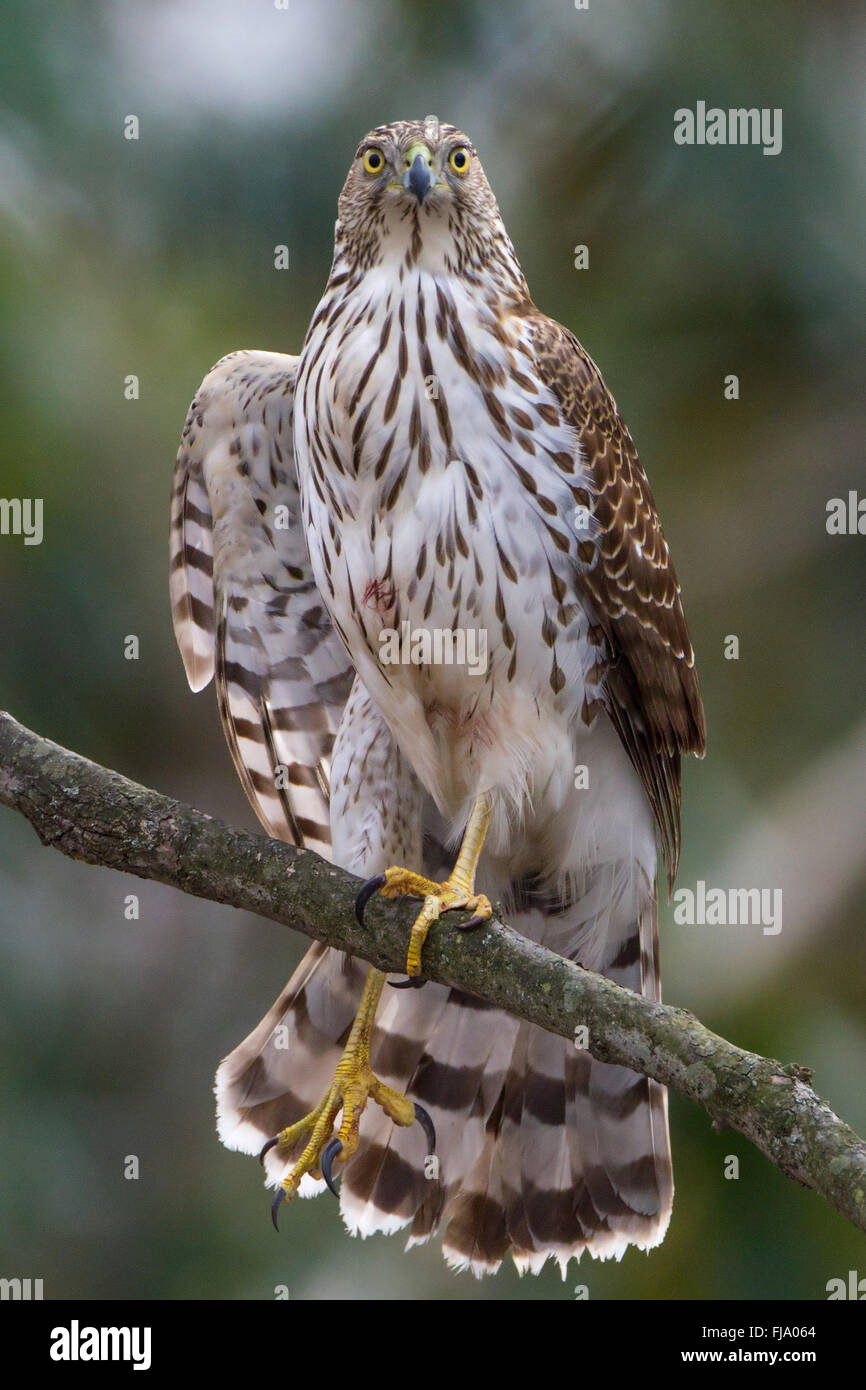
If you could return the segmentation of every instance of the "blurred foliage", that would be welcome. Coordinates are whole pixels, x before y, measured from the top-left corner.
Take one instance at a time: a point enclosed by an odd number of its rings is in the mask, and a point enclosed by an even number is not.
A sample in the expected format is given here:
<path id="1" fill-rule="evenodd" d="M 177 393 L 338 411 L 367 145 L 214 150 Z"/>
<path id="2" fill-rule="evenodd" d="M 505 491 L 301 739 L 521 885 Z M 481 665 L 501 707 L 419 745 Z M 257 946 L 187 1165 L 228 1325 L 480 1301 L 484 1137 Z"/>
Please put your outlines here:
<path id="1" fill-rule="evenodd" d="M 579 12 L 566 1 L 291 0 L 288 11 L 232 0 L 47 4 L 9 0 L 0 13 L 0 349 L 3 353 L 0 494 L 45 498 L 45 541 L 38 547 L 0 536 L 0 702 L 32 727 L 138 779 L 240 823 L 253 824 L 221 739 L 212 695 L 189 695 L 172 639 L 167 598 L 167 507 L 172 461 L 187 405 L 205 370 L 226 350 L 249 345 L 297 352 L 329 268 L 336 196 L 359 137 L 379 121 L 434 112 L 469 131 L 482 157 L 538 304 L 574 329 L 601 366 L 642 452 L 678 565 L 706 699 L 711 753 L 686 769 L 684 885 L 712 877 L 754 825 L 775 828 L 794 861 L 806 857 L 813 910 L 797 912 L 797 875 L 783 884 L 798 929 L 748 943 L 749 929 L 680 929 L 662 912 L 666 995 L 738 1043 L 816 1066 L 818 1087 L 852 1124 L 864 1128 L 864 837 L 840 876 L 823 869 L 822 841 L 846 823 L 848 796 L 835 773 L 820 784 L 834 813 L 790 843 L 781 810 L 862 727 L 864 675 L 864 538 L 826 535 L 825 502 L 862 484 L 863 234 L 862 8 L 844 2 L 613 0 Z M 702 1112 L 671 1098 L 677 1196 L 670 1235 L 659 1252 L 519 1281 L 510 1268 L 483 1284 L 447 1273 L 435 1249 L 403 1254 L 400 1239 L 349 1240 L 330 1202 L 296 1203 L 274 1237 L 256 1163 L 223 1151 L 212 1132 L 213 1067 L 269 1006 L 303 947 L 274 926 L 46 854 L 21 820 L 2 814 L 0 1273 L 44 1278 L 46 1297 L 269 1298 L 280 1283 L 296 1298 L 568 1298 L 585 1282 L 592 1298 L 822 1298 L 827 1280 L 863 1263 L 863 1240 L 815 1196 L 791 1185 L 738 1136 L 715 1134 Z M 674 145 L 673 112 L 696 103 L 783 108 L 784 152 Z M 141 921 L 123 919 L 127 892 L 140 894 Z M 276 244 L 290 246 L 290 272 L 273 270 Z M 140 661 L 123 660 L 123 637 L 140 637 Z M 140 1156 L 140 1181 L 123 1180 L 126 1154 Z M 724 400 L 723 377 L 739 375 L 741 399 Z M 740 1180 L 723 1179 L 725 1155 L 740 1156 Z M 724 660 L 723 638 L 740 636 L 740 660 Z M 574 270 L 576 244 L 590 246 L 590 270 Z M 123 399 L 126 374 L 140 377 L 140 400 Z M 137 114 L 141 139 L 123 139 L 123 118 Z"/>

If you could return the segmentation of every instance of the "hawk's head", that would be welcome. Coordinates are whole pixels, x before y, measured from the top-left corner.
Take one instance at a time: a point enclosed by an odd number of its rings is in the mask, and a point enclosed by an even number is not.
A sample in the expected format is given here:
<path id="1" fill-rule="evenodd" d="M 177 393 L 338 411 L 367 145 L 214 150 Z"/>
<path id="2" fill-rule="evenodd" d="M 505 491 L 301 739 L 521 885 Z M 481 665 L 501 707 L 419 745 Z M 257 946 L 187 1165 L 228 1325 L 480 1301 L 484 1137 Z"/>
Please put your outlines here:
<path id="1" fill-rule="evenodd" d="M 516 261 L 494 197 L 472 142 L 459 129 L 432 116 L 422 121 L 399 121 L 377 127 L 360 142 L 340 197 L 336 239 L 338 256 L 366 269 L 387 259 L 404 260 L 406 264 L 477 278 L 482 269 L 490 270 L 503 257 Z"/>

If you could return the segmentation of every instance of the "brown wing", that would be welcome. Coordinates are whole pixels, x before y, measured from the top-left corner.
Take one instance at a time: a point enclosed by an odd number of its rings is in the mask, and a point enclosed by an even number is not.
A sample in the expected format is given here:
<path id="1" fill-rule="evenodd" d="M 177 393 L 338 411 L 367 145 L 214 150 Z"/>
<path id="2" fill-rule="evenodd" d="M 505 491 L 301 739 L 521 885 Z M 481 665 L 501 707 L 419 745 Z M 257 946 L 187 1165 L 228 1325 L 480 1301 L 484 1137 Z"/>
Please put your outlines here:
<path id="1" fill-rule="evenodd" d="M 591 508 L 598 526 L 595 562 L 580 571 L 577 580 L 607 640 L 609 660 L 605 681 L 606 706 L 654 809 L 671 884 L 676 875 L 680 842 L 680 754 L 705 752 L 705 722 L 692 649 L 681 602 L 680 587 L 658 517 L 650 486 L 628 431 L 595 364 L 571 332 L 535 310 L 529 323 L 539 374 L 558 399 L 564 416 L 578 431 L 586 467 L 594 484 Z"/>

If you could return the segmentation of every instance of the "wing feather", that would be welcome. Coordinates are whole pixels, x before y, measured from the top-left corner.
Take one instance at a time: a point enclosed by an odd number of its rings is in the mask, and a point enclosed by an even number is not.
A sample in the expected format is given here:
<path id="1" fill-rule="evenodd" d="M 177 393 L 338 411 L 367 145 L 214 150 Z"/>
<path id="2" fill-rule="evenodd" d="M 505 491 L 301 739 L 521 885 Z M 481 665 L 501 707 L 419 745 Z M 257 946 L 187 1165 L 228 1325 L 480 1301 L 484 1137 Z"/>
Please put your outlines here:
<path id="1" fill-rule="evenodd" d="M 269 834 L 330 856 L 329 781 L 331 749 L 354 674 L 344 646 L 333 629 L 313 579 L 304 538 L 292 439 L 292 412 L 298 358 L 260 351 L 241 351 L 221 359 L 204 380 L 189 410 L 176 463 L 171 530 L 171 592 L 175 633 L 192 690 L 201 690 L 216 672 L 219 708 L 226 737 L 246 794 Z"/>
<path id="2" fill-rule="evenodd" d="M 680 842 L 680 754 L 704 754 L 706 741 L 704 713 L 678 581 L 645 472 L 628 431 L 594 362 L 569 330 L 534 309 L 529 327 L 539 375 L 556 396 L 564 418 L 576 429 L 581 447 L 581 464 L 591 479 L 595 554 L 590 564 L 575 568 L 576 581 L 607 641 L 608 655 L 604 692 L 606 707 L 652 804 L 671 883 L 676 873 Z"/>

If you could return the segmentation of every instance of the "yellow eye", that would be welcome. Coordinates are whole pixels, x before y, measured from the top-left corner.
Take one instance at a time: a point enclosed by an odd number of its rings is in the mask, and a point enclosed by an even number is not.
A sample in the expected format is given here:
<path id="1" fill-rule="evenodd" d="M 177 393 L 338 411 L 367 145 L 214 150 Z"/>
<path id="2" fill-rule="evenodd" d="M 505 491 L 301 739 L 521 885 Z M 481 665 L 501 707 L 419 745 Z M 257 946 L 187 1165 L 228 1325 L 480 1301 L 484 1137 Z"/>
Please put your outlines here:
<path id="1" fill-rule="evenodd" d="M 373 175 L 381 173 L 384 168 L 385 162 L 383 153 L 378 147 L 371 147 L 365 153 L 363 161 L 363 166 L 366 172 Z"/>
<path id="2" fill-rule="evenodd" d="M 469 166 L 469 153 L 467 149 L 463 147 L 458 147 L 451 152 L 448 160 L 449 166 L 453 172 L 462 177 L 467 173 Z"/>

